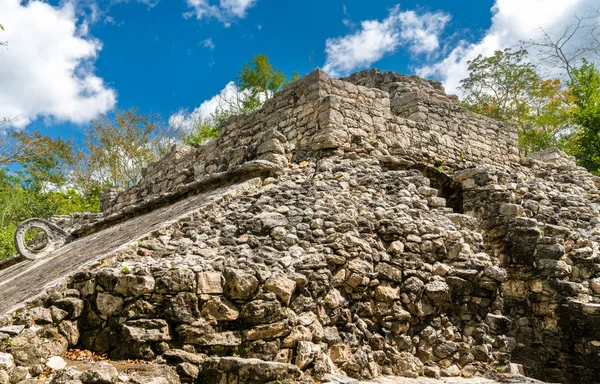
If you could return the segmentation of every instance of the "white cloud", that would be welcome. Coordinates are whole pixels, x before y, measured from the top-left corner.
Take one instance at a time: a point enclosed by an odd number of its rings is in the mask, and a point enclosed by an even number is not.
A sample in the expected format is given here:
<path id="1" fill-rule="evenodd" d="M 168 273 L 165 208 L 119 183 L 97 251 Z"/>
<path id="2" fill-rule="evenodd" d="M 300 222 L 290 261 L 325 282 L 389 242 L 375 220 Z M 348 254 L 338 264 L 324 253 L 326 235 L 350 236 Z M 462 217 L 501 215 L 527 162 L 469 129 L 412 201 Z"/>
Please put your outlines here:
<path id="1" fill-rule="evenodd" d="M 256 0 L 220 0 L 220 5 L 223 10 L 227 13 L 235 16 L 239 18 L 245 18 L 246 10 L 250 8 L 256 4 Z"/>
<path id="2" fill-rule="evenodd" d="M 147 6 L 148 11 L 156 6 L 161 0 L 61 0 L 60 5 L 71 4 L 75 9 L 76 14 L 88 23 L 93 24 L 102 21 L 108 24 L 113 24 L 119 26 L 123 24 L 122 20 L 118 22 L 112 16 L 108 15 L 111 7 L 118 4 L 135 2 Z"/>
<path id="3" fill-rule="evenodd" d="M 170 116 L 169 121 L 170 126 L 183 131 L 188 132 L 195 128 L 199 122 L 203 122 L 211 119 L 217 110 L 224 111 L 234 115 L 243 113 L 243 101 L 252 94 L 250 90 L 240 90 L 234 81 L 230 81 L 219 93 L 201 103 L 199 107 L 195 108 L 191 113 L 183 109 Z M 264 103 L 267 99 L 266 95 L 260 94 L 258 97 L 261 103 Z"/>
<path id="4" fill-rule="evenodd" d="M 241 19 L 245 18 L 247 10 L 254 6 L 258 0 L 219 0 L 218 4 L 213 4 L 211 0 L 186 0 L 189 7 L 194 10 L 183 15 L 187 18 L 194 16 L 198 19 L 209 18 L 213 17 L 219 20 L 228 28 L 234 19 Z"/>
<path id="5" fill-rule="evenodd" d="M 94 62 L 101 48 L 101 42 L 89 35 L 85 24 L 78 29 L 76 13 L 70 2 L 56 8 L 39 1 L 32 1 L 22 5 L 20 0 L 1 0 L 0 5 L 0 13 L 6 32 L 2 34 L 2 40 L 8 40 L 9 46 L 0 50 L 0 117 L 16 118 L 15 126 L 22 127 L 39 117 L 60 121 L 70 121 L 76 123 L 83 123 L 113 108 L 116 101 L 116 92 L 105 85 L 103 80 L 95 74 Z"/>
<path id="6" fill-rule="evenodd" d="M 214 50 L 215 46 L 215 45 L 211 38 L 208 38 L 204 40 L 202 44 L 203 44 L 203 46 L 210 49 L 211 51 Z"/>
<path id="7" fill-rule="evenodd" d="M 343 10 L 344 18 L 342 21 L 343 25 L 344 25 L 347 27 L 354 27 L 354 24 L 350 18 L 349 12 L 348 11 L 346 5 L 343 5 Z"/>
<path id="8" fill-rule="evenodd" d="M 417 74 L 424 77 L 440 78 L 449 92 L 456 92 L 461 80 L 467 76 L 467 61 L 474 59 L 480 54 L 484 56 L 491 56 L 494 51 L 517 45 L 524 40 L 539 39 L 542 34 L 541 28 L 553 34 L 562 34 L 566 27 L 576 22 L 574 15 L 584 15 L 600 6 L 600 0 L 496 0 L 492 9 L 493 15 L 492 24 L 480 41 L 473 43 L 466 41 L 462 41 L 442 60 L 422 67 L 417 70 Z M 570 41 L 574 44 L 565 49 L 575 49 L 578 44 L 584 44 L 586 39 L 582 36 L 578 36 Z"/>
<path id="9" fill-rule="evenodd" d="M 420 15 L 413 11 L 400 11 L 400 6 L 395 6 L 383 21 L 373 20 L 362 21 L 359 30 L 352 34 L 340 37 L 327 39 L 326 44 L 326 61 L 323 69 L 331 75 L 336 76 L 346 74 L 354 70 L 367 67 L 379 60 L 385 55 L 394 52 L 399 47 L 404 47 L 414 54 L 431 53 L 439 47 L 439 36 L 450 19 L 450 15 L 442 12 L 426 13 Z"/>
<path id="10" fill-rule="evenodd" d="M 207 100 L 201 103 L 199 107 L 195 108 L 190 114 L 185 111 L 180 111 L 172 115 L 169 119 L 169 124 L 174 127 L 179 127 L 186 131 L 190 131 L 198 121 L 203 121 L 211 118 L 212 114 L 219 108 L 224 109 L 228 107 L 227 103 L 237 97 L 239 93 L 237 85 L 231 80 L 218 94 Z"/>

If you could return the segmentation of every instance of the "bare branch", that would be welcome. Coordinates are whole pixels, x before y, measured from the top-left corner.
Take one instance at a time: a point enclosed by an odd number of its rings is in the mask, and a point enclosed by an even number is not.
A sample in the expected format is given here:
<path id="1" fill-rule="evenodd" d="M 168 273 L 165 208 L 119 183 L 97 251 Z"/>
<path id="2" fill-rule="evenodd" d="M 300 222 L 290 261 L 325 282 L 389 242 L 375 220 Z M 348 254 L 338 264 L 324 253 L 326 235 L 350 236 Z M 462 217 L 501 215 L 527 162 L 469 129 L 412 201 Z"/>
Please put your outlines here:
<path id="1" fill-rule="evenodd" d="M 573 70 L 578 67 L 583 59 L 600 55 L 600 41 L 597 31 L 599 27 L 598 22 L 598 17 L 600 14 L 600 8 L 597 9 L 582 16 L 574 15 L 574 23 L 566 27 L 561 31 L 557 32 L 541 27 L 539 29 L 542 34 L 541 39 L 524 41 L 525 48 L 533 48 L 537 49 L 537 61 L 550 70 L 557 69 L 563 72 L 569 80 L 572 80 Z"/>

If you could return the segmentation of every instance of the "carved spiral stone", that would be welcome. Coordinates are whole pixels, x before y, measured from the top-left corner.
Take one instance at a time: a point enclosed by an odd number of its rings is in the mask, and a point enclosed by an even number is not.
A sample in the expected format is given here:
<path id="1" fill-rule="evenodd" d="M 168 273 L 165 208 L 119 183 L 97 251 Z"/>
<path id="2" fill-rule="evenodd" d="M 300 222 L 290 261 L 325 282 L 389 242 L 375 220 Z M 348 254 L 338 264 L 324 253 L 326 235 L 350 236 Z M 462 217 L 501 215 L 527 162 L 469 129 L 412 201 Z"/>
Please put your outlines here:
<path id="1" fill-rule="evenodd" d="M 43 258 L 49 255 L 50 253 L 64 245 L 69 240 L 69 234 L 59 227 L 52 223 L 42 219 L 36 218 L 32 218 L 21 223 L 17 228 L 15 235 L 15 245 L 17 252 L 27 259 L 34 260 Z M 32 245 L 25 240 L 25 235 L 29 229 L 38 229 L 45 233 L 46 238 L 43 244 L 35 244 L 35 238 Z"/>

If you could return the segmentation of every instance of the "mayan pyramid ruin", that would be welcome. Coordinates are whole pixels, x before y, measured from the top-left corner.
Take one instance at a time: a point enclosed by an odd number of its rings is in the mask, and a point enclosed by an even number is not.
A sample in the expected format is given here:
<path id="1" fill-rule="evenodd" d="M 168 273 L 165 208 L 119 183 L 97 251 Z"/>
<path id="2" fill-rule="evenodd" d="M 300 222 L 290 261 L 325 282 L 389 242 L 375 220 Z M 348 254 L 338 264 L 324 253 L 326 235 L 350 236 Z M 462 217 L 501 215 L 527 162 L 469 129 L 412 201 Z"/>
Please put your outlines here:
<path id="1" fill-rule="evenodd" d="M 600 181 L 557 149 L 520 157 L 516 129 L 461 108 L 456 97 L 446 95 L 440 83 L 371 69 L 337 81 L 318 69 L 283 89 L 254 113 L 232 117 L 222 126 L 220 138 L 194 148 L 180 145 L 143 171 L 143 179 L 129 190 L 110 190 L 102 196 L 102 213 L 54 217 L 50 221 L 30 220 L 17 235 L 22 255 L 0 264 L 0 384 L 219 383 L 356 383 L 363 381 L 396 383 L 466 383 L 521 382 L 600 383 Z M 65 356 L 76 348 L 102 358 L 65 367 Z M 48 237 L 40 248 L 22 241 L 27 228 L 42 228 Z"/>

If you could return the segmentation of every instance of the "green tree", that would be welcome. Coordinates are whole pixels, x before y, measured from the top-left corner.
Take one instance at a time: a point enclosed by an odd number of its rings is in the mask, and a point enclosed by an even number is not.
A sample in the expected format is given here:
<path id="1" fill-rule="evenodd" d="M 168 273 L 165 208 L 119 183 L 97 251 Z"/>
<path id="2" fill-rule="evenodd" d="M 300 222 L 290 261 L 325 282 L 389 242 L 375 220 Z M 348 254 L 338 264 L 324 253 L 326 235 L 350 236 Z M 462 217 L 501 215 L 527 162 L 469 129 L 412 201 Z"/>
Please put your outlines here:
<path id="1" fill-rule="evenodd" d="M 600 176 L 600 73 L 593 63 L 587 62 L 585 59 L 582 66 L 572 70 L 572 80 L 570 84 L 570 90 L 574 98 L 577 108 L 573 114 L 574 120 L 579 126 L 575 139 L 575 155 L 579 164 L 587 169 L 592 173 Z"/>
<path id="2" fill-rule="evenodd" d="M 73 185 L 80 191 L 87 193 L 94 190 L 104 190 L 112 187 L 127 188 L 137 183 L 141 178 L 142 169 L 168 151 L 171 145 L 182 138 L 178 129 L 167 124 L 157 115 L 140 114 L 136 108 L 125 110 L 118 110 L 111 114 L 103 115 L 92 121 L 85 134 L 83 148 L 78 148 L 75 155 L 74 166 L 71 172 Z"/>
<path id="3" fill-rule="evenodd" d="M 525 154 L 554 146 L 564 147 L 569 135 L 570 98 L 558 79 L 544 79 L 539 75 L 535 66 L 527 60 L 527 50 L 514 51 L 509 48 L 502 51 L 496 51 L 493 56 L 487 57 L 480 55 L 468 63 L 468 76 L 461 81 L 460 88 L 465 95 L 462 105 L 475 112 L 515 126 L 518 130 L 520 147 Z"/>
<path id="4" fill-rule="evenodd" d="M 274 93 L 282 89 L 289 81 L 287 75 L 273 67 L 266 55 L 261 53 L 252 56 L 254 60 L 244 65 L 243 70 L 239 72 L 238 83 L 239 90 L 248 92 L 247 97 L 243 99 L 243 104 L 246 110 L 253 110 L 259 108 L 264 101 L 272 97 Z"/>
<path id="5" fill-rule="evenodd" d="M 53 190 L 41 190 L 32 185 L 19 174 L 0 168 L 0 260 L 14 255 L 15 251 L 13 243 L 14 233 L 20 222 L 32 217 L 48 218 L 54 215 L 69 214 L 75 212 L 97 212 L 99 208 L 99 202 L 95 196 L 83 196 L 73 189 L 63 191 Z"/>
<path id="6" fill-rule="evenodd" d="M 27 183 L 30 188 L 38 190 L 43 190 L 48 187 L 58 187 L 62 186 L 66 183 L 68 169 L 72 163 L 73 159 L 72 143 L 59 138 L 54 139 L 36 132 L 29 133 L 26 131 L 12 131 L 10 134 L 20 150 L 13 158 L 13 162 L 20 164 L 20 169 L 16 172 L 20 174 L 22 183 Z"/>
<path id="7" fill-rule="evenodd" d="M 220 127 L 230 116 L 250 112 L 261 107 L 264 102 L 288 84 L 299 79 L 298 73 L 294 72 L 291 78 L 284 73 L 273 67 L 266 55 L 262 54 L 252 55 L 253 60 L 243 66 L 243 70 L 239 72 L 237 80 L 237 92 L 228 98 L 222 97 L 218 100 L 218 108 L 208 117 L 188 115 L 181 119 L 193 127 L 188 128 L 188 134 L 184 136 L 184 142 L 189 145 L 198 145 L 208 140 L 218 138 L 220 133 Z"/>

